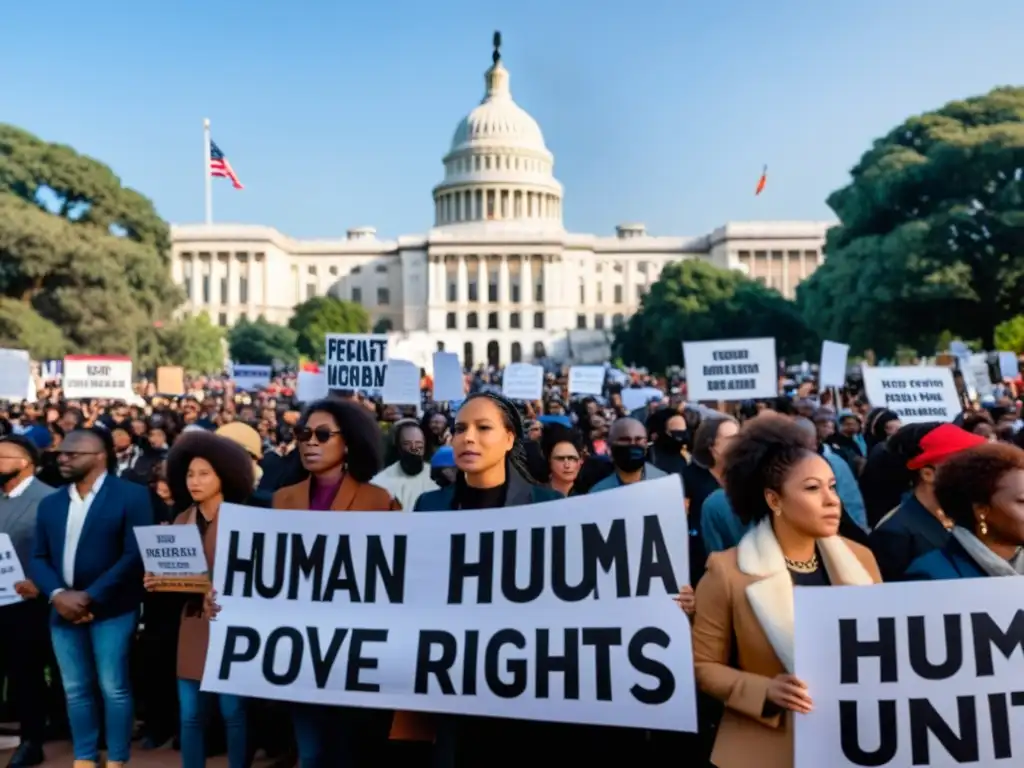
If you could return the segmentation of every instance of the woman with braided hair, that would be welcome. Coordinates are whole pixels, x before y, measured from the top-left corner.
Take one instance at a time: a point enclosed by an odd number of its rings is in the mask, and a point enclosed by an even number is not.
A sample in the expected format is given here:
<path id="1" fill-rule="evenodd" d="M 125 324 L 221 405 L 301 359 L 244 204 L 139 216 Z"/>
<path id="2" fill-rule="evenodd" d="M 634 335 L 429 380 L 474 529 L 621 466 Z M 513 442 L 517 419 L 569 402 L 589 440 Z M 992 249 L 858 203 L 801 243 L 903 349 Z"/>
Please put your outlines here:
<path id="1" fill-rule="evenodd" d="M 492 393 L 475 393 L 466 399 L 457 414 L 451 443 L 457 470 L 455 483 L 448 487 L 420 495 L 414 508 L 415 512 L 433 512 L 455 510 L 486 509 L 521 506 L 564 498 L 561 493 L 538 484 L 527 467 L 523 420 L 514 404 L 502 396 Z"/>
<path id="2" fill-rule="evenodd" d="M 523 419 L 512 402 L 499 395 L 491 393 L 475 393 L 467 398 L 457 413 L 451 442 L 456 466 L 456 479 L 452 485 L 419 495 L 413 512 L 437 512 L 518 507 L 565 498 L 562 494 L 536 482 L 529 473 L 526 462 Z M 538 758 L 549 750 L 552 737 L 575 727 L 490 717 L 444 716 L 436 718 L 433 768 L 461 768 L 492 763 L 497 752 L 510 765 L 538 765 Z M 580 735 L 573 731 L 573 743 Z"/>

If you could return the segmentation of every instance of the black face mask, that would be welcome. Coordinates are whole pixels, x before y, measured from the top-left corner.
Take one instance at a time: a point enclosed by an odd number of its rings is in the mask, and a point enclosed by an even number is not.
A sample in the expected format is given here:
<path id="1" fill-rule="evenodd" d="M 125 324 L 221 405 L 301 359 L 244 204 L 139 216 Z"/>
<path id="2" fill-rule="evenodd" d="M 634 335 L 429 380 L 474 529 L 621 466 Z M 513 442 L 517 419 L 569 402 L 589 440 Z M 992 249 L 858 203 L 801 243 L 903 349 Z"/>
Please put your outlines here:
<path id="1" fill-rule="evenodd" d="M 399 463 L 400 467 L 405 474 L 412 476 L 419 475 L 422 471 L 424 464 L 424 460 L 423 456 L 405 451 L 399 452 Z"/>
<path id="2" fill-rule="evenodd" d="M 19 471 L 14 471 L 12 472 L 6 472 L 0 473 L 0 487 L 5 485 L 16 477 L 19 473 Z"/>
<path id="3" fill-rule="evenodd" d="M 673 450 L 677 451 L 681 449 L 685 443 L 687 433 L 684 431 L 676 430 L 659 436 L 658 441 L 659 446 L 666 450 Z"/>
<path id="4" fill-rule="evenodd" d="M 646 449 L 644 446 L 632 445 L 616 445 L 611 445 L 611 455 L 614 466 L 624 472 L 630 473 L 635 472 L 643 468 L 646 462 Z"/>

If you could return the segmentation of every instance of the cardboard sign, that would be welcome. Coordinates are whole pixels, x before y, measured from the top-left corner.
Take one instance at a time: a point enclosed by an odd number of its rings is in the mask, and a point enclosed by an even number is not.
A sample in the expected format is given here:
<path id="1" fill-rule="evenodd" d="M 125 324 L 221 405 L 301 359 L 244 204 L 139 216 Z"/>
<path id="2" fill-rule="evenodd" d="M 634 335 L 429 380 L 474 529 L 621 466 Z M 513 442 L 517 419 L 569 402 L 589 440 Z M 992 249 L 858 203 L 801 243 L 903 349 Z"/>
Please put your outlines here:
<path id="1" fill-rule="evenodd" d="M 210 588 L 208 567 L 198 526 L 193 524 L 136 526 L 134 532 L 146 572 L 158 578 L 151 590 L 161 592 L 206 593 Z"/>
<path id="2" fill-rule="evenodd" d="M 184 369 L 180 366 L 162 366 L 157 368 L 156 375 L 156 390 L 158 394 L 178 396 L 185 394 Z"/>

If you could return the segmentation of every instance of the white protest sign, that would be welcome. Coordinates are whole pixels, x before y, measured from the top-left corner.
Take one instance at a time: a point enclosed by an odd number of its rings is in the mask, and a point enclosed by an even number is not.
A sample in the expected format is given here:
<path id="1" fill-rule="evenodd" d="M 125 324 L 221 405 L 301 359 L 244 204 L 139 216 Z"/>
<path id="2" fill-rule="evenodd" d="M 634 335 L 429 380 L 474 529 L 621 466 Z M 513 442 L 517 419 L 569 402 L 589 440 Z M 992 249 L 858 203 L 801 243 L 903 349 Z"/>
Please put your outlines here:
<path id="1" fill-rule="evenodd" d="M 819 367 L 818 385 L 820 389 L 835 387 L 841 388 L 845 386 L 848 360 L 849 345 L 825 340 L 822 344 Z"/>
<path id="2" fill-rule="evenodd" d="M 993 384 L 991 380 L 988 363 L 988 353 L 972 353 L 969 357 L 961 359 L 961 370 L 966 384 L 971 392 L 971 397 L 985 397 L 993 394 Z"/>
<path id="3" fill-rule="evenodd" d="M 644 387 L 640 388 L 625 388 L 621 390 L 620 396 L 623 406 L 627 411 L 631 411 L 646 407 L 651 401 L 658 402 L 663 400 L 665 396 L 661 390 L 651 387 Z"/>
<path id="4" fill-rule="evenodd" d="M 196 525 L 153 525 L 135 527 L 134 531 L 145 571 L 160 576 L 191 576 L 205 574 L 209 571 L 199 530 Z"/>
<path id="5" fill-rule="evenodd" d="M 410 361 L 394 359 L 389 359 L 385 370 L 381 398 L 383 403 L 393 405 L 409 405 L 420 406 L 422 399 L 420 384 L 420 372 L 418 367 Z"/>
<path id="6" fill-rule="evenodd" d="M 221 610 L 211 628 L 202 688 L 206 691 L 317 704 L 434 712 L 696 732 L 695 690 L 689 620 L 670 598 L 688 578 L 688 534 L 680 482 L 671 476 L 634 484 L 589 497 L 574 497 L 536 505 L 455 515 L 374 513 L 330 515 L 223 505 L 220 512 L 214 582 Z"/>
<path id="7" fill-rule="evenodd" d="M 444 351 L 436 351 L 433 355 L 433 398 L 434 402 L 459 401 L 465 398 L 465 382 L 460 362 L 457 354 Z"/>
<path id="8" fill-rule="evenodd" d="M 543 395 L 543 380 L 544 372 L 542 366 L 526 363 L 511 363 L 505 369 L 502 376 L 502 394 L 507 398 L 512 400 L 529 401 L 540 400 Z"/>
<path id="9" fill-rule="evenodd" d="M 328 334 L 326 338 L 326 357 L 327 387 L 332 390 L 350 390 L 359 391 L 369 394 L 379 394 L 383 387 L 388 357 L 388 338 L 386 334 Z"/>
<path id="10" fill-rule="evenodd" d="M 795 715 L 795 768 L 849 768 L 869 766 L 946 768 L 1016 766 L 1024 759 L 1024 695 L 1021 691 L 1024 671 L 1024 578 L 1008 577 L 897 583 L 868 587 L 804 587 L 795 589 L 795 673 L 807 686 L 815 707 L 809 715 Z"/>
<path id="11" fill-rule="evenodd" d="M 16 349 L 0 349 L 0 400 L 19 402 L 23 400 L 35 401 L 36 393 L 31 371 L 31 361 L 28 351 Z"/>
<path id="12" fill-rule="evenodd" d="M 125 400 L 134 396 L 132 385 L 133 364 L 131 358 L 120 356 L 69 355 L 64 358 L 63 377 L 64 397 L 68 400 L 91 398 L 100 399 Z"/>
<path id="13" fill-rule="evenodd" d="M 1017 355 L 1014 352 L 1000 351 L 998 355 L 1000 371 L 1000 375 L 1005 379 L 1016 380 L 1020 375 L 1020 369 Z"/>
<path id="14" fill-rule="evenodd" d="M 25 574 L 21 563 L 9 534 L 0 532 L 0 607 L 19 602 L 23 599 L 14 591 L 14 585 L 26 579 Z"/>
<path id="15" fill-rule="evenodd" d="M 689 399 L 697 401 L 734 401 L 776 397 L 778 393 L 778 377 L 774 338 L 757 338 L 694 342 L 683 342 L 684 365 Z"/>
<path id="16" fill-rule="evenodd" d="M 235 385 L 236 389 L 244 391 L 253 391 L 267 387 L 270 383 L 273 367 L 266 365 L 232 364 L 232 379 Z"/>
<path id="17" fill-rule="evenodd" d="M 918 423 L 940 421 L 950 422 L 960 413 L 962 408 L 950 368 L 935 366 L 916 366 L 874 367 L 865 365 L 862 369 L 865 392 L 871 405 L 875 407 L 883 407 L 895 412 L 903 423 Z"/>
<path id="18" fill-rule="evenodd" d="M 604 388 L 605 372 L 604 366 L 598 365 L 576 365 L 569 368 L 568 388 L 569 394 L 598 395 L 602 394 Z"/>
<path id="19" fill-rule="evenodd" d="M 301 403 L 309 403 L 327 397 L 328 392 L 326 372 L 299 371 L 296 380 L 296 400 Z"/>

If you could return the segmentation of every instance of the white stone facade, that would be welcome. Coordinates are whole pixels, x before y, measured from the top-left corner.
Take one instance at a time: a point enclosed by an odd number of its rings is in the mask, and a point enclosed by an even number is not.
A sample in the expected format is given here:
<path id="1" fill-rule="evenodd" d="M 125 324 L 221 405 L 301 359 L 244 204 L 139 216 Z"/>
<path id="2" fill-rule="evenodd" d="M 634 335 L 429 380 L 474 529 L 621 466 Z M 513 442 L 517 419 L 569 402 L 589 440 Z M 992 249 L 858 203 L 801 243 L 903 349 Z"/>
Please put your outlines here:
<path id="1" fill-rule="evenodd" d="M 172 277 L 187 291 L 186 312 L 207 311 L 221 326 L 261 315 L 274 322 L 286 322 L 295 304 L 317 295 L 328 294 L 363 304 L 377 324 L 393 332 L 391 353 L 427 365 L 431 352 L 440 347 L 459 353 L 466 366 L 547 359 L 596 362 L 608 359 L 611 330 L 636 310 L 642 297 L 669 261 L 700 258 L 725 268 L 739 269 L 792 298 L 796 285 L 819 266 L 827 222 L 731 222 L 707 235 L 692 237 L 649 236 L 642 224 L 620 225 L 610 237 L 565 232 L 562 223 L 562 187 L 553 174 L 554 160 L 535 121 L 511 99 L 508 71 L 497 58 L 485 75 L 486 97 L 458 126 L 444 161 L 444 180 L 434 188 L 435 227 L 426 234 L 381 241 L 372 227 L 350 229 L 345 240 L 294 240 L 269 227 L 241 225 L 173 225 Z"/>

